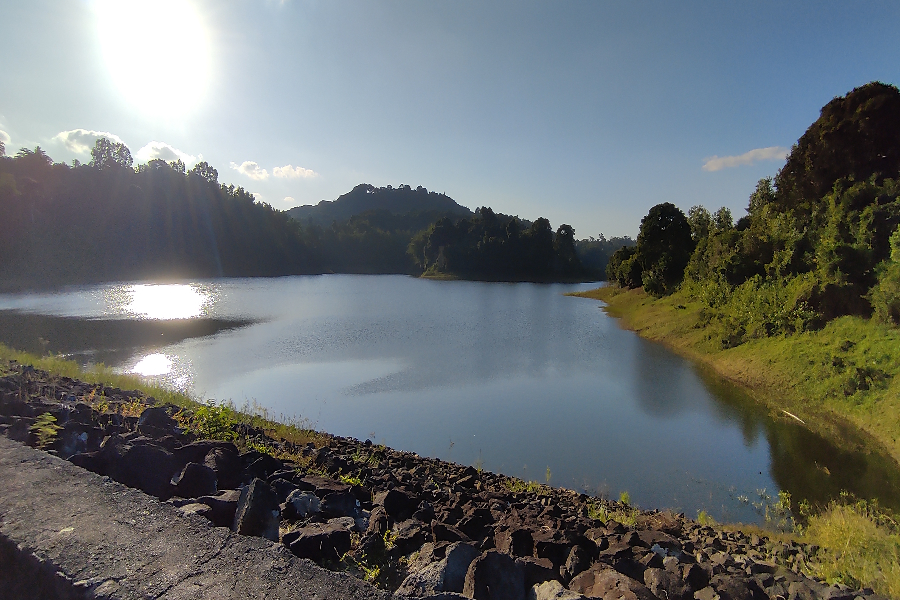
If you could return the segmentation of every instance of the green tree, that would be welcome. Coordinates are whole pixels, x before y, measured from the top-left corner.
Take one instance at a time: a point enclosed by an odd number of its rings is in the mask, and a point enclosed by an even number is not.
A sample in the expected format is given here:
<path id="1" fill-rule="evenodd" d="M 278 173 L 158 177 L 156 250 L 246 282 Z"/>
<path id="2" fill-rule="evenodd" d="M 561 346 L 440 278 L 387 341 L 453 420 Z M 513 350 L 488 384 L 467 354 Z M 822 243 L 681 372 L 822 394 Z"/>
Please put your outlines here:
<path id="1" fill-rule="evenodd" d="M 133 164 L 133 159 L 129 150 L 125 144 L 118 142 L 112 142 L 108 138 L 102 137 L 97 139 L 94 146 L 91 151 L 91 157 L 90 166 L 100 170 L 119 167 L 124 168 L 131 168 Z"/>
<path id="2" fill-rule="evenodd" d="M 218 171 L 205 161 L 201 161 L 194 166 L 189 173 L 199 176 L 210 183 L 217 183 Z"/>
<path id="3" fill-rule="evenodd" d="M 879 183 L 882 178 L 897 178 L 900 174 L 900 98 L 900 91 L 895 86 L 877 82 L 871 82 L 853 90 L 845 96 L 835 98 L 822 108 L 820 116 L 807 130 L 793 147 L 775 181 L 777 190 L 776 200 L 781 210 L 791 210 L 802 216 L 809 215 L 819 200 L 832 190 L 833 183 L 845 177 L 854 181 L 867 181 L 874 175 Z"/>
<path id="4" fill-rule="evenodd" d="M 686 267 L 694 249 L 691 226 L 683 212 L 674 205 L 668 202 L 659 204 L 651 208 L 647 216 L 642 219 L 636 247 L 636 259 L 640 263 L 645 290 L 649 293 L 658 296 L 671 293 L 681 281 Z"/>
<path id="5" fill-rule="evenodd" d="M 713 218 L 706 208 L 698 205 L 690 208 L 687 219 L 691 227 L 692 238 L 696 241 L 698 241 L 709 236 L 713 226 Z"/>

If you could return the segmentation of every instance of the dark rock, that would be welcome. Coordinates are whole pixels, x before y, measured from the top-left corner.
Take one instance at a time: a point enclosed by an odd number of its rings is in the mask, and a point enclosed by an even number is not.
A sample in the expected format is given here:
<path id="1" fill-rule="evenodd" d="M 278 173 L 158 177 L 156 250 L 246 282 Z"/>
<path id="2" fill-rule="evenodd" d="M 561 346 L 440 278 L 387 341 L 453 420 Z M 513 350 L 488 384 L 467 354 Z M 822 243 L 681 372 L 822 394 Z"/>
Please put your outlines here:
<path id="1" fill-rule="evenodd" d="M 107 474 L 112 478 L 127 486 L 137 488 L 149 494 L 162 499 L 168 498 L 171 494 L 171 486 L 170 481 L 174 472 L 172 454 L 161 448 L 143 443 L 124 447 L 122 455 L 111 451 L 104 457 L 112 463 L 107 465 Z"/>
<path id="2" fill-rule="evenodd" d="M 603 564 L 597 564 L 575 577 L 569 584 L 569 589 L 590 598 L 614 598 L 618 600 L 659 600 L 643 584 L 614 570 Z"/>
<path id="3" fill-rule="evenodd" d="M 280 501 L 281 502 L 285 502 L 291 493 L 299 488 L 292 482 L 279 477 L 271 480 L 269 482 L 270 487 L 275 491 Z"/>
<path id="4" fill-rule="evenodd" d="M 420 597 L 427 596 L 443 592 L 451 592 L 462 593 L 466 575 L 471 562 L 480 555 L 479 551 L 469 544 L 455 543 L 446 548 L 445 557 L 439 561 L 423 565 L 408 575 L 397 591 L 397 595 L 404 595 Z"/>
<path id="5" fill-rule="evenodd" d="M 585 597 L 578 593 L 565 589 L 559 581 L 551 580 L 530 587 L 529 591 L 528 600 L 583 600 Z"/>
<path id="6" fill-rule="evenodd" d="M 192 462 L 186 464 L 183 469 L 172 478 L 170 483 L 173 487 L 173 493 L 178 496 L 185 498 L 196 498 L 202 496 L 206 496 L 215 494 L 217 490 L 217 481 L 215 472 L 210 467 Z"/>
<path id="7" fill-rule="evenodd" d="M 468 542 L 472 540 L 469 537 L 455 527 L 447 524 L 436 521 L 432 521 L 432 534 L 435 541 L 458 542 Z"/>
<path id="8" fill-rule="evenodd" d="M 744 577 L 720 574 L 713 577 L 710 581 L 710 586 L 714 588 L 721 598 L 721 600 L 754 600 L 754 598 L 765 598 L 766 596 L 762 590 L 757 590 L 753 579 L 748 580 Z"/>
<path id="9" fill-rule="evenodd" d="M 166 407 L 151 407 L 144 410 L 141 414 L 137 422 L 137 431 L 142 434 L 154 437 L 159 437 L 173 433 L 177 427 L 177 423 L 170 415 Z"/>
<path id="10" fill-rule="evenodd" d="M 568 557 L 571 546 L 567 543 L 563 541 L 550 539 L 537 539 L 535 542 L 535 553 L 538 558 L 544 558 L 549 559 L 557 570 L 564 565 Z"/>
<path id="11" fill-rule="evenodd" d="M 351 534 L 349 530 L 337 523 L 311 525 L 286 533 L 282 541 L 290 549 L 292 553 L 301 558 L 308 558 L 319 564 L 339 560 L 351 547 Z"/>
<path id="12" fill-rule="evenodd" d="M 534 542 L 532 534 L 528 529 L 520 528 L 515 529 L 506 529 L 495 532 L 494 539 L 496 548 L 505 553 L 518 557 L 525 557 L 534 555 Z"/>
<path id="13" fill-rule="evenodd" d="M 198 515 L 211 520 L 212 510 L 207 504 L 194 502 L 181 506 L 178 511 L 185 515 Z"/>
<path id="14" fill-rule="evenodd" d="M 354 518 L 359 516 L 359 501 L 347 490 L 342 492 L 333 492 L 326 495 L 321 499 L 321 511 L 328 517 L 339 517 L 348 516 Z"/>
<path id="15" fill-rule="evenodd" d="M 287 512 L 284 516 L 287 518 L 306 518 L 311 514 L 320 512 L 321 508 L 321 500 L 312 492 L 295 489 L 287 498 L 285 503 L 288 508 Z"/>
<path id="16" fill-rule="evenodd" d="M 409 494 L 396 489 L 392 489 L 387 491 L 376 494 L 374 500 L 375 506 L 383 506 L 386 513 L 390 518 L 396 521 L 401 521 L 410 518 L 415 511 L 419 503 L 418 499 Z"/>
<path id="17" fill-rule="evenodd" d="M 463 589 L 463 596 L 477 600 L 523 600 L 525 596 L 525 580 L 524 565 L 515 561 L 511 556 L 499 552 L 494 549 L 481 555 L 471 563 L 467 572 Z"/>
<path id="18" fill-rule="evenodd" d="M 394 554 L 402 556 L 409 554 L 423 545 L 427 539 L 426 533 L 421 522 L 411 518 L 396 524 L 391 532 L 395 549 Z"/>
<path id="19" fill-rule="evenodd" d="M 689 585 L 692 590 L 697 591 L 701 590 L 709 585 L 710 576 L 699 564 L 689 564 L 683 566 L 682 579 Z"/>
<path id="20" fill-rule="evenodd" d="M 236 446 L 233 443 L 215 440 L 201 440 L 182 445 L 173 451 L 173 458 L 178 469 L 191 462 L 198 463 L 204 463 L 206 457 L 212 450 L 219 449 L 229 453 L 233 452 L 236 457 L 238 453 Z"/>
<path id="21" fill-rule="evenodd" d="M 216 474 L 217 480 L 217 484 L 220 489 L 231 489 L 239 486 L 242 478 L 242 464 L 237 449 L 231 444 L 211 448 L 203 459 L 203 464 L 211 468 Z"/>
<path id="22" fill-rule="evenodd" d="M 279 536 L 280 509 L 277 496 L 264 480 L 254 479 L 250 484 L 242 489 L 236 512 L 232 530 L 242 535 L 263 537 L 278 542 Z"/>
<path id="23" fill-rule="evenodd" d="M 383 507 L 379 506 L 376 506 L 369 515 L 369 524 L 367 528 L 367 533 L 378 536 L 383 536 L 386 531 L 388 531 L 388 519 Z"/>
<path id="24" fill-rule="evenodd" d="M 245 469 L 245 478 L 265 480 L 272 474 L 282 469 L 283 463 L 279 460 L 266 454 L 262 454 L 249 463 Z"/>
<path id="25" fill-rule="evenodd" d="M 197 502 L 207 504 L 211 509 L 211 513 L 208 517 L 216 527 L 232 527 L 235 520 L 235 516 L 238 504 L 241 494 L 240 490 L 224 490 L 210 496 L 204 496 L 197 498 Z"/>
<path id="26" fill-rule="evenodd" d="M 536 584 L 551 580 L 561 581 L 561 576 L 559 570 L 553 568 L 553 564 L 547 559 L 531 557 L 517 558 L 517 562 L 523 565 L 525 573 L 525 585 L 527 590 Z"/>
<path id="27" fill-rule="evenodd" d="M 672 572 L 657 568 L 648 568 L 644 573 L 644 583 L 653 595 L 661 599 L 674 600 L 689 600 L 694 597 L 688 585 Z"/>
<path id="28" fill-rule="evenodd" d="M 101 450 L 95 452 L 91 452 L 76 454 L 72 456 L 68 459 L 72 464 L 101 475 L 106 475 L 106 461 Z"/>
<path id="29" fill-rule="evenodd" d="M 576 575 L 588 569 L 590 565 L 590 557 L 586 550 L 581 545 L 576 545 L 571 548 L 564 564 L 560 568 L 560 573 L 563 582 L 568 582 Z"/>
<path id="30" fill-rule="evenodd" d="M 428 524 L 435 518 L 435 512 L 433 507 L 428 501 L 423 501 L 411 517 L 423 523 Z"/>
<path id="31" fill-rule="evenodd" d="M 350 490 L 350 486 L 329 478 L 308 475 L 295 482 L 299 489 L 314 492 L 320 499 L 331 493 L 338 492 L 346 492 Z"/>

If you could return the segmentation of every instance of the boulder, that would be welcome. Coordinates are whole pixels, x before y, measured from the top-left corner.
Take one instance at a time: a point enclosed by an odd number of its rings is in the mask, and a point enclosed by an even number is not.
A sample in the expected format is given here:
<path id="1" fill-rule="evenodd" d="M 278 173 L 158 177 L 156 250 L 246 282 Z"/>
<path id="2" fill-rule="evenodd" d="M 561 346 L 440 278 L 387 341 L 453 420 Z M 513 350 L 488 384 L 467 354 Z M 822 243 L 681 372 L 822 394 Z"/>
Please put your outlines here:
<path id="1" fill-rule="evenodd" d="M 180 512 L 185 515 L 199 515 L 211 520 L 212 509 L 208 505 L 201 503 L 197 503 L 195 502 L 178 507 Z"/>
<path id="2" fill-rule="evenodd" d="M 374 500 L 374 505 L 383 507 L 388 517 L 395 521 L 402 521 L 410 518 L 416 510 L 419 503 L 418 499 L 407 493 L 396 489 L 392 489 L 376 494 Z"/>
<path id="3" fill-rule="evenodd" d="M 279 537 L 280 510 L 277 496 L 267 483 L 259 479 L 253 479 L 250 484 L 243 488 L 238 502 L 232 530 L 242 535 L 263 537 L 273 541 L 278 541 Z"/>
<path id="4" fill-rule="evenodd" d="M 339 560 L 351 547 L 351 532 L 341 524 L 329 522 L 325 524 L 314 524 L 286 533 L 282 541 L 291 551 L 295 555 L 301 558 L 307 558 L 319 564 Z"/>
<path id="5" fill-rule="evenodd" d="M 471 563 L 479 555 L 479 551 L 471 545 L 458 543 L 447 546 L 445 558 L 425 565 L 409 574 L 398 589 L 396 594 L 419 597 L 429 596 L 443 592 L 451 592 L 462 593 L 464 585 L 466 574 Z"/>
<path id="6" fill-rule="evenodd" d="M 590 598 L 615 598 L 619 600 L 658 600 L 645 585 L 622 574 L 606 565 L 599 563 L 575 577 L 569 584 L 569 589 Z"/>
<path id="7" fill-rule="evenodd" d="M 355 518 L 359 514 L 360 502 L 353 494 L 348 491 L 333 492 L 324 496 L 321 501 L 321 511 L 328 517 L 342 517 L 346 516 Z"/>
<path id="8" fill-rule="evenodd" d="M 411 518 L 395 524 L 391 532 L 395 549 L 393 554 L 403 556 L 407 555 L 421 547 L 427 540 L 426 530 L 423 527 L 422 523 Z"/>
<path id="9" fill-rule="evenodd" d="M 139 417 L 137 424 L 137 431 L 143 435 L 154 437 L 159 437 L 171 434 L 175 432 L 178 423 L 171 417 L 166 407 L 151 407 L 144 410 Z"/>
<path id="10" fill-rule="evenodd" d="M 218 492 L 214 495 L 208 496 L 204 496 L 197 498 L 197 502 L 203 503 L 207 505 L 211 508 L 211 513 L 208 517 L 216 527 L 232 527 L 234 522 L 238 504 L 241 494 L 240 490 L 224 490 Z"/>
<path id="11" fill-rule="evenodd" d="M 515 529 L 506 529 L 495 532 L 494 539 L 496 548 L 502 552 L 519 557 L 525 557 L 534 555 L 534 542 L 532 534 L 528 529 L 521 528 Z"/>
<path id="12" fill-rule="evenodd" d="M 551 580 L 540 584 L 536 584 L 529 589 L 528 600 L 583 600 L 585 597 L 573 591 L 565 589 L 558 581 Z"/>
<path id="13" fill-rule="evenodd" d="M 171 486 L 170 482 L 174 471 L 173 465 L 172 454 L 164 449 L 150 444 L 141 443 L 136 445 L 126 445 L 116 449 L 124 451 L 120 454 L 115 451 L 104 453 L 107 460 L 107 473 L 110 477 L 127 486 L 137 488 L 161 499 L 167 499 L 171 494 Z"/>
<path id="14" fill-rule="evenodd" d="M 203 464 L 211 468 L 216 474 L 217 480 L 217 484 L 220 489 L 233 489 L 240 485 L 242 478 L 242 464 L 236 447 L 232 444 L 228 443 L 227 445 L 217 446 L 210 449 L 203 459 Z"/>
<path id="15" fill-rule="evenodd" d="M 173 487 L 173 491 L 174 495 L 184 498 L 196 498 L 201 496 L 214 495 L 217 491 L 217 481 L 215 472 L 210 467 L 197 463 L 192 462 L 186 464 L 180 472 L 173 476 L 170 482 Z"/>
<path id="16" fill-rule="evenodd" d="M 495 550 L 491 550 L 484 553 L 471 563 L 467 572 L 463 590 L 463 595 L 476 600 L 525 600 L 525 579 L 524 566 L 508 555 Z"/>
<path id="17" fill-rule="evenodd" d="M 570 550 L 566 560 L 565 564 L 560 567 L 560 574 L 564 582 L 570 581 L 573 577 L 589 568 L 591 563 L 590 556 L 584 548 L 579 545 L 575 545 Z"/>
<path id="18" fill-rule="evenodd" d="M 286 504 L 290 506 L 290 510 L 297 518 L 305 518 L 310 514 L 319 512 L 321 502 L 317 496 L 310 492 L 298 490 L 293 490 L 286 500 Z"/>
<path id="19" fill-rule="evenodd" d="M 648 568 L 644 573 L 644 583 L 653 595 L 659 598 L 663 598 L 669 600 L 689 600 L 693 598 L 693 594 L 689 586 L 676 575 L 668 570 L 656 568 Z"/>

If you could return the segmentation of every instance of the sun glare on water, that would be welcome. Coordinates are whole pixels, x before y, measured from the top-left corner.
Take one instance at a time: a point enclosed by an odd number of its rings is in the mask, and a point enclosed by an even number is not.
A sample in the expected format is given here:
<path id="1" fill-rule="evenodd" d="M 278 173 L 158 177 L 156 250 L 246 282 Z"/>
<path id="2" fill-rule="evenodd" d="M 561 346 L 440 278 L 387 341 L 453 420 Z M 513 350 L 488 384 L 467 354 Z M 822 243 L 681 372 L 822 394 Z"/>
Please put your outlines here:
<path id="1" fill-rule="evenodd" d="M 116 286 L 104 292 L 105 300 L 112 314 L 122 315 L 144 319 L 162 320 L 177 319 L 190 319 L 202 316 L 214 302 L 215 292 L 206 286 L 182 284 L 137 284 L 131 285 Z"/>
<path id="2" fill-rule="evenodd" d="M 199 105 L 206 91 L 211 64 L 209 35 L 201 16 L 192 3 L 186 0 L 95 0 L 98 32 L 104 57 L 113 80 L 127 101 L 146 114 L 175 115 L 187 112 Z"/>

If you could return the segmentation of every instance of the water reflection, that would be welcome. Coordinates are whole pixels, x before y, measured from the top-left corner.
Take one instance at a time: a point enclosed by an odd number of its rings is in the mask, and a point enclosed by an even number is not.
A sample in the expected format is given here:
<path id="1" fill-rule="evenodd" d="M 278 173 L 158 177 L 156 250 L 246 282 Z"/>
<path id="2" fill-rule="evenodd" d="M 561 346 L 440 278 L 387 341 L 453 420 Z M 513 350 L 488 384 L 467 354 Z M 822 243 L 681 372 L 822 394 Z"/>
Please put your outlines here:
<path id="1" fill-rule="evenodd" d="M 177 284 L 138 284 L 112 287 L 104 291 L 105 299 L 112 310 L 124 315 L 135 316 L 139 318 L 164 320 L 173 319 L 188 319 L 207 314 L 214 297 L 212 290 L 199 285 Z"/>
<path id="2" fill-rule="evenodd" d="M 727 384 L 698 372 L 691 363 L 622 329 L 599 310 L 599 303 L 560 296 L 575 286 L 441 282 L 386 276 L 322 276 L 192 282 L 181 285 L 117 284 L 78 289 L 59 296 L 0 296 L 0 318 L 0 338 L 15 346 L 57 352 L 84 349 L 121 370 L 142 373 L 166 385 L 240 404 L 256 400 L 275 413 L 306 417 L 324 430 L 468 464 L 478 461 L 491 470 L 543 480 L 549 466 L 555 484 L 616 495 L 626 489 L 642 507 L 675 507 L 693 516 L 700 508 L 723 520 L 760 520 L 746 500 L 759 488 L 774 496 L 784 488 L 796 498 L 819 502 L 836 496 L 842 489 L 892 505 L 900 500 L 897 466 L 889 459 L 830 441 L 768 411 Z M 853 439 L 841 433 L 830 439 Z"/>
<path id="3" fill-rule="evenodd" d="M 147 377 L 166 375 L 172 370 L 173 362 L 167 355 L 160 353 L 154 353 L 144 357 L 132 368 L 130 372 Z"/>

